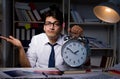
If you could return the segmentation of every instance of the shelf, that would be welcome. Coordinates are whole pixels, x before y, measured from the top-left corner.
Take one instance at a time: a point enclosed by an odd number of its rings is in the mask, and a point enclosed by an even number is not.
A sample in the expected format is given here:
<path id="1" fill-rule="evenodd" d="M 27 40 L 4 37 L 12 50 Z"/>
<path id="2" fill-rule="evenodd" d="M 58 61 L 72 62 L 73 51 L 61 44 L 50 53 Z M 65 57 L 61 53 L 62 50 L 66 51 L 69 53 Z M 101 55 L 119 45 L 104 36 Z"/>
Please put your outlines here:
<path id="1" fill-rule="evenodd" d="M 103 25 L 110 26 L 115 24 L 106 23 L 94 22 L 86 22 L 80 23 L 70 22 L 70 25 L 78 24 L 79 25 Z"/>
<path id="2" fill-rule="evenodd" d="M 30 1 L 26 0 L 16 0 L 14 1 L 25 2 L 41 2 L 39 1 L 46 2 L 57 2 L 58 3 L 62 1 L 60 0 L 28 0 Z"/>
<path id="3" fill-rule="evenodd" d="M 68 27 L 72 27 L 74 25 L 78 25 L 83 28 L 84 31 L 83 36 L 88 37 L 89 43 L 90 48 L 92 57 L 92 58 L 96 61 L 92 63 L 92 64 L 100 62 L 101 61 L 97 61 L 101 55 L 102 58 L 102 56 L 106 56 L 107 60 L 109 60 L 109 62 L 112 60 L 113 60 L 113 62 L 109 67 L 115 64 L 116 62 L 116 41 L 117 37 L 116 33 L 117 29 L 115 25 L 116 24 L 111 23 L 107 23 L 102 21 L 97 18 L 96 17 L 94 14 L 93 9 L 96 4 L 92 5 L 93 4 L 81 4 L 81 1 L 79 0 L 75 1 L 71 0 L 69 0 L 68 13 L 69 13 L 68 16 Z M 109 57 L 110 55 L 113 59 L 110 59 Z M 87 3 L 89 3 L 88 1 Z M 98 47 L 100 48 L 97 48 Z M 106 63 L 107 65 L 107 62 Z"/>
<path id="4" fill-rule="evenodd" d="M 57 4 L 64 13 L 66 13 L 66 16 L 69 18 L 65 18 L 65 16 L 62 17 L 64 17 L 66 21 L 64 21 L 69 23 L 66 23 L 66 26 L 68 26 L 68 27 L 76 24 L 81 26 L 84 30 L 84 36 L 86 37 L 90 37 L 94 39 L 94 37 L 97 41 L 101 41 L 104 45 L 104 47 L 103 49 L 101 45 L 101 48 L 90 48 L 91 50 L 91 52 L 93 56 L 97 56 L 101 55 L 110 56 L 112 55 L 114 58 L 116 51 L 115 45 L 116 41 L 115 43 L 116 39 L 115 41 L 116 36 L 115 31 L 116 33 L 116 27 L 115 29 L 114 24 L 102 22 L 103 21 L 97 20 L 93 21 L 95 19 L 96 19 L 92 11 L 93 5 L 94 4 L 86 4 L 86 5 L 78 3 L 82 1 L 78 0 L 74 1 L 70 0 L 66 0 L 68 1 L 62 0 L 63 1 L 57 0 L 59 1 L 55 0 L 31 0 L 29 1 L 35 3 L 36 7 L 36 11 L 37 9 L 39 13 L 42 9 L 46 8 L 53 3 Z M 29 47 L 27 47 L 30 42 L 31 37 L 32 36 L 38 34 L 38 32 L 42 31 L 42 27 L 36 28 L 34 28 L 34 27 L 28 30 L 28 29 L 26 30 L 25 28 L 17 27 L 18 26 L 17 23 L 21 23 L 25 24 L 29 23 L 30 24 L 35 23 L 40 24 L 39 26 L 43 24 L 44 22 L 41 20 L 36 20 L 18 21 L 17 15 L 16 17 L 15 15 L 15 11 L 13 11 L 14 18 L 13 23 L 13 35 L 16 36 L 17 36 L 17 33 L 19 33 L 18 36 L 20 35 L 20 40 L 23 41 L 23 44 L 27 44 L 28 45 L 24 45 L 25 52 L 28 48 Z M 72 10 L 71 6 L 73 6 L 78 13 L 78 15 L 79 13 L 82 19 L 82 21 L 81 21 L 77 23 L 78 22 L 72 19 L 74 18 L 71 18 L 70 14 L 71 8 Z M 28 38 L 29 36 L 30 38 L 29 40 L 23 40 L 21 37 L 25 37 L 21 35 L 25 35 L 26 38 L 28 34 Z M 13 0 L 15 1 L 26 2 L 23 0 Z M 30 34 L 30 37 L 29 34 L 30 32 L 35 34 Z M 65 26 L 65 30 L 67 30 L 67 29 Z M 97 46 L 92 46 L 95 47 L 99 47 Z M 92 23 L 91 21 L 92 20 Z M 76 22 L 73 22 L 74 21 Z"/>
<path id="5" fill-rule="evenodd" d="M 42 23 L 43 24 L 45 22 L 41 21 L 14 21 L 14 23 Z"/>
<path id="6" fill-rule="evenodd" d="M 112 48 L 89 48 L 92 50 L 115 50 Z"/>

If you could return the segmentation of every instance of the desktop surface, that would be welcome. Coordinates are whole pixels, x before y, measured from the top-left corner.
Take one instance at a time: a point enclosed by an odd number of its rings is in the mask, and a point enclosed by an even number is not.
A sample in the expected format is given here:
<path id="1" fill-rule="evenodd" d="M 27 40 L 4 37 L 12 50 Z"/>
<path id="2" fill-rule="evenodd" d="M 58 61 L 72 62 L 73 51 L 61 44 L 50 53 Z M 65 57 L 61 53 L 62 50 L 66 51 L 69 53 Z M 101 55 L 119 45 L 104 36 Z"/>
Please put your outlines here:
<path id="1" fill-rule="evenodd" d="M 99 70 L 88 72 L 83 72 L 83 69 L 82 71 L 78 70 L 75 74 L 75 71 L 69 71 L 69 73 L 65 73 L 58 70 L 59 69 L 51 68 L 0 68 L 0 78 L 35 78 L 44 79 L 42 78 L 47 79 L 120 79 L 120 74 L 118 75 L 111 74 L 113 75 L 109 74 L 111 73 L 101 71 Z"/>

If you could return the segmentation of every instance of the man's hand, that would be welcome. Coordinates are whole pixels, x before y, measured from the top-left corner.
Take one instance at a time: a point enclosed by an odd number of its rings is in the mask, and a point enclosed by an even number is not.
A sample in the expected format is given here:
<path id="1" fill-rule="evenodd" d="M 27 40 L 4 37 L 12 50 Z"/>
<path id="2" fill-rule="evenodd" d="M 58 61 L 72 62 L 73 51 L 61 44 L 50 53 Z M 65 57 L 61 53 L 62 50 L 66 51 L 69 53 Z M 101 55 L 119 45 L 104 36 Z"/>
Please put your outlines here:
<path id="1" fill-rule="evenodd" d="M 23 47 L 22 46 L 21 42 L 19 42 L 21 41 L 11 36 L 7 37 L 9 38 L 2 36 L 0 36 L 0 38 L 6 40 L 8 42 L 9 42 L 14 45 L 18 47 L 19 48 Z"/>
<path id="2" fill-rule="evenodd" d="M 68 29 L 68 31 L 71 37 L 73 38 L 77 38 L 81 36 L 82 36 L 83 32 L 83 29 L 78 25 L 74 25 L 74 26 Z"/>

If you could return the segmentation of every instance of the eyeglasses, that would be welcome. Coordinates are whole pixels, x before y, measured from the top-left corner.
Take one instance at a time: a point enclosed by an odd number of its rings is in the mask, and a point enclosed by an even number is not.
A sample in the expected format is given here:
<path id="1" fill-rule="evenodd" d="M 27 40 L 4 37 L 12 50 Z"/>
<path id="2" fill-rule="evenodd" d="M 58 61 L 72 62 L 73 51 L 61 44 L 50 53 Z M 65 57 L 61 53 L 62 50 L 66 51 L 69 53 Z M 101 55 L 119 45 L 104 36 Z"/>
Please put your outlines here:
<path id="1" fill-rule="evenodd" d="M 52 26 L 58 27 L 56 26 L 61 26 L 59 21 L 56 21 L 52 23 L 50 21 L 46 21 L 44 25 L 49 26 L 54 25 Z"/>

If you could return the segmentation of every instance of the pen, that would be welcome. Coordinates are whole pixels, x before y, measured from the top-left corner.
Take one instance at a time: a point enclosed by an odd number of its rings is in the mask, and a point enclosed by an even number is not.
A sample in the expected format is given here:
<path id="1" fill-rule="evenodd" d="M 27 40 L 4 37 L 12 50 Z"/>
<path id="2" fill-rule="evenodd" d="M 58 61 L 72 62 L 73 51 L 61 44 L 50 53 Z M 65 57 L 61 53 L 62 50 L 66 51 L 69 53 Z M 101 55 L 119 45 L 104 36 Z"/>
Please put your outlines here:
<path id="1" fill-rule="evenodd" d="M 48 76 L 46 73 L 42 72 L 42 73 L 45 77 L 49 77 Z"/>

